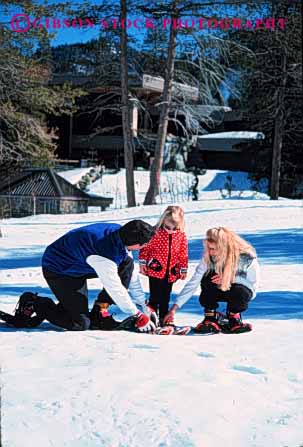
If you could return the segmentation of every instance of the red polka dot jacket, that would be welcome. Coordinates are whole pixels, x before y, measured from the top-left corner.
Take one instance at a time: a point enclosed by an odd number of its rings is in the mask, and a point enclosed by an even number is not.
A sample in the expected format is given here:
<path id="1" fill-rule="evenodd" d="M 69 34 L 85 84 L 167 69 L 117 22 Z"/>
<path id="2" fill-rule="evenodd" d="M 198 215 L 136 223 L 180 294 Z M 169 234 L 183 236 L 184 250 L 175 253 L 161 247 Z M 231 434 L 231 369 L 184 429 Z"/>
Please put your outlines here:
<path id="1" fill-rule="evenodd" d="M 147 271 L 145 275 L 161 279 L 167 277 L 170 283 L 178 280 L 181 273 L 186 273 L 188 266 L 188 245 L 186 236 L 183 231 L 177 230 L 170 235 L 164 228 L 158 229 L 153 237 L 148 244 L 139 251 L 139 264 L 146 266 Z"/>

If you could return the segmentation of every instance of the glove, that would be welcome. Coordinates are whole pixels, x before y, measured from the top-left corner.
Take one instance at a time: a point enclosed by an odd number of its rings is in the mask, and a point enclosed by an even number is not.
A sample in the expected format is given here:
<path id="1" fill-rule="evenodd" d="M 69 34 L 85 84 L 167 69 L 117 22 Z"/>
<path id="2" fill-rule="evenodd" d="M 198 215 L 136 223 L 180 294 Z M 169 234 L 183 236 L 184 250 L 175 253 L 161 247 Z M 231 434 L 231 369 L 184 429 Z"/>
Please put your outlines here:
<path id="1" fill-rule="evenodd" d="M 135 321 L 135 326 L 139 331 L 140 332 L 154 332 L 156 328 L 155 324 L 153 323 L 147 315 L 142 312 L 139 311 L 135 316 L 136 320 Z"/>
<path id="2" fill-rule="evenodd" d="M 143 311 L 145 315 L 147 315 L 157 328 L 159 325 L 159 319 L 157 314 L 155 310 L 149 305 L 145 303 L 145 304 L 141 306 Z"/>

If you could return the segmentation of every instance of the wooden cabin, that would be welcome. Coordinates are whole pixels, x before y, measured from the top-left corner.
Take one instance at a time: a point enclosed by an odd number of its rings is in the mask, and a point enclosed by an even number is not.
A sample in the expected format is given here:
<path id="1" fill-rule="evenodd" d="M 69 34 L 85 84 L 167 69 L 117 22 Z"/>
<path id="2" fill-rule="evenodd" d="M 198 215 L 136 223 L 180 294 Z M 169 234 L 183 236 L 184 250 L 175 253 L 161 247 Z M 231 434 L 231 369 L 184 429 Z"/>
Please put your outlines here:
<path id="1" fill-rule="evenodd" d="M 21 217 L 39 214 L 57 214 L 88 213 L 88 206 L 99 206 L 101 210 L 105 210 L 114 200 L 111 198 L 91 196 L 87 193 L 82 191 L 72 184 L 57 174 L 53 169 L 45 168 L 34 168 L 27 169 L 13 176 L 7 177 L 4 181 L 0 182 L 0 217 Z"/>

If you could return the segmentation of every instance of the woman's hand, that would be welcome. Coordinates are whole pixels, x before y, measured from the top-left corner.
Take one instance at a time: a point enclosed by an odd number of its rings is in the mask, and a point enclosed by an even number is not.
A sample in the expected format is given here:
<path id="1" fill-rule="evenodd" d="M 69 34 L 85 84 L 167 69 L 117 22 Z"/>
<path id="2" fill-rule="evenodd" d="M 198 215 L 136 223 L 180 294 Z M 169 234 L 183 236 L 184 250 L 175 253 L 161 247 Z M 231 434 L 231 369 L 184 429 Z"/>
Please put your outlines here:
<path id="1" fill-rule="evenodd" d="M 169 324 L 173 325 L 174 323 L 175 313 L 178 308 L 178 307 L 175 303 L 170 310 L 165 316 L 162 323 L 170 325 Z"/>
<path id="2" fill-rule="evenodd" d="M 181 280 L 185 280 L 187 275 L 187 273 L 180 273 L 180 278 Z"/>
<path id="3" fill-rule="evenodd" d="M 171 311 L 169 311 L 165 316 L 163 320 L 163 323 L 169 325 L 173 325 L 174 323 L 175 312 Z"/>
<path id="4" fill-rule="evenodd" d="M 222 276 L 219 274 L 215 274 L 215 275 L 211 277 L 211 281 L 215 284 L 220 285 L 222 282 Z"/>

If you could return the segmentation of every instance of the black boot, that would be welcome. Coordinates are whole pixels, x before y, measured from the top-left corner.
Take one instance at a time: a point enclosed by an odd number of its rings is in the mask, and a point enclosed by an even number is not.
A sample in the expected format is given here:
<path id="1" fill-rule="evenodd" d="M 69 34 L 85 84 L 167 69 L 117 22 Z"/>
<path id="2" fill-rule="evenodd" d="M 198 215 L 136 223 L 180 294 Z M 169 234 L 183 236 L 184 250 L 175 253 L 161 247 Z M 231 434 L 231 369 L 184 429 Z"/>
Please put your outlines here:
<path id="1" fill-rule="evenodd" d="M 228 312 L 227 314 L 228 320 L 228 324 L 223 326 L 222 327 L 222 332 L 227 333 L 241 333 L 248 332 L 252 330 L 252 325 L 249 323 L 244 323 L 242 320 L 241 313 L 234 313 Z"/>
<path id="2" fill-rule="evenodd" d="M 34 327 L 38 326 L 42 322 L 44 318 L 40 318 L 39 316 L 32 316 L 35 312 L 35 303 L 38 299 L 37 295 L 31 292 L 24 292 L 20 297 L 15 310 L 14 320 L 13 325 L 18 328 Z"/>
<path id="3" fill-rule="evenodd" d="M 90 329 L 95 330 L 104 330 L 108 331 L 117 329 L 119 323 L 110 315 L 108 311 L 109 305 L 108 303 L 102 303 L 95 301 L 94 305 L 91 311 L 89 316 L 91 321 Z"/>
<path id="4" fill-rule="evenodd" d="M 215 310 L 205 309 L 205 314 L 204 320 L 197 325 L 194 329 L 194 332 L 204 334 L 210 334 L 217 333 L 221 332 L 221 328 L 218 319 L 217 314 Z"/>

